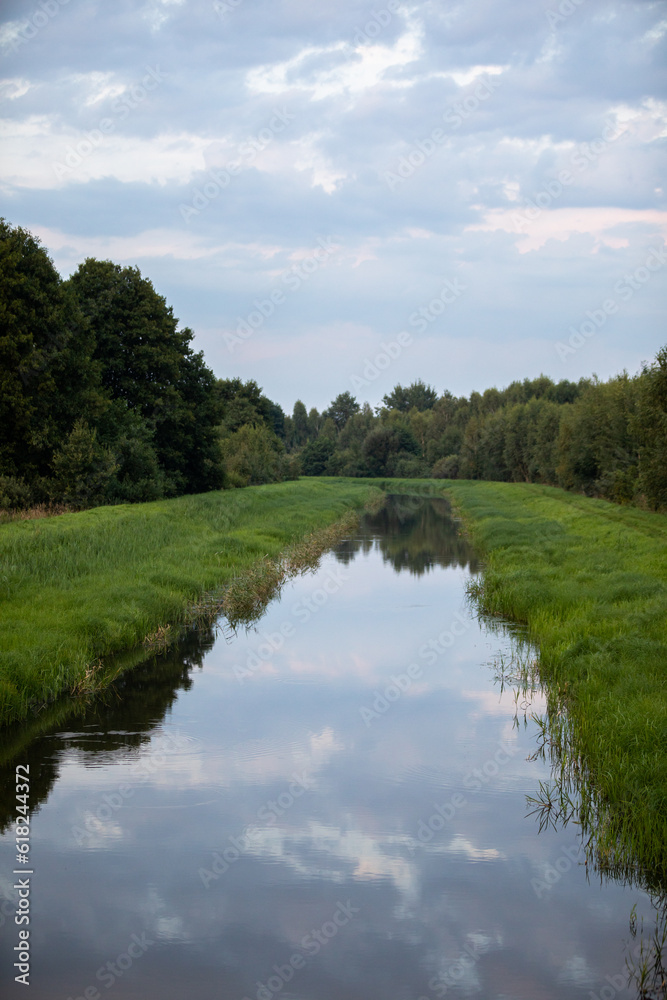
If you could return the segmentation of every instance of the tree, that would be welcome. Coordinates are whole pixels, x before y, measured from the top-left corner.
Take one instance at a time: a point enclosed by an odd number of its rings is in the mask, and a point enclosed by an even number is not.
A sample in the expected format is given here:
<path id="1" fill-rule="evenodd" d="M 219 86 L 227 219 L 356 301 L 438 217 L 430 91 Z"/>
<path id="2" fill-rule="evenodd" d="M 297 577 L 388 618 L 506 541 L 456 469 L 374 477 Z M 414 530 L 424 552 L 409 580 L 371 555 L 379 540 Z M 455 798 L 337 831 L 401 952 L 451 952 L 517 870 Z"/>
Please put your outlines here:
<path id="1" fill-rule="evenodd" d="M 110 399 L 124 402 L 128 409 L 138 413 L 153 433 L 153 443 L 159 463 L 165 474 L 166 492 L 171 495 L 215 488 L 222 483 L 222 475 L 215 429 L 219 416 L 214 390 L 214 375 L 205 365 L 202 353 L 194 353 L 190 346 L 194 334 L 187 328 L 180 330 L 172 310 L 138 269 L 88 258 L 67 282 L 94 335 L 93 361 L 99 366 L 101 385 Z"/>
<path id="2" fill-rule="evenodd" d="M 343 429 L 350 418 L 360 410 L 360 406 L 355 397 L 353 397 L 349 391 L 345 391 L 337 396 L 332 402 L 327 412 L 327 416 L 331 417 L 339 431 Z"/>
<path id="3" fill-rule="evenodd" d="M 404 388 L 400 384 L 396 385 L 391 393 L 382 398 L 387 408 L 407 413 L 413 408 L 422 411 L 433 408 L 438 398 L 437 391 L 432 387 L 426 384 L 421 380 L 419 380 Z"/>
<path id="4" fill-rule="evenodd" d="M 311 440 L 316 438 L 324 421 L 324 417 L 318 411 L 314 406 L 308 413 L 308 420 L 309 436 Z"/>
<path id="5" fill-rule="evenodd" d="M 0 219 L 0 472 L 32 481 L 48 472 L 54 450 L 71 429 L 77 415 L 89 411 L 98 412 L 105 407 L 99 390 L 98 372 L 91 362 L 92 342 L 90 332 L 77 305 L 68 294 L 46 251 L 31 234 Z"/>
<path id="6" fill-rule="evenodd" d="M 309 436 L 308 416 L 305 406 L 301 400 L 297 400 L 294 405 L 292 417 L 294 444 L 297 447 L 301 447 L 307 443 Z"/>
<path id="7" fill-rule="evenodd" d="M 663 347 L 658 353 L 654 363 L 643 367 L 638 386 L 638 405 L 634 425 L 639 445 L 639 478 L 638 485 L 649 506 L 654 509 L 667 508 L 667 347 Z"/>
<path id="8" fill-rule="evenodd" d="M 385 424 L 370 431 L 363 443 L 362 451 L 369 475 L 376 476 L 393 475 L 396 464 L 401 457 L 408 457 L 416 455 L 419 450 L 417 442 L 411 432 L 401 424 L 396 423 L 392 425 Z"/>
<path id="9" fill-rule="evenodd" d="M 284 453 L 284 446 L 275 433 L 263 424 L 244 424 L 236 431 L 224 439 L 222 443 L 226 471 L 230 484 L 238 487 L 280 481 L 291 476 L 290 461 Z"/>
<path id="10" fill-rule="evenodd" d="M 100 362 L 102 384 L 112 398 L 125 400 L 130 408 L 137 408 L 145 417 L 153 417 L 166 400 L 176 395 L 176 384 L 180 376 L 180 366 L 192 338 L 192 332 L 188 330 L 179 331 L 171 308 L 136 267 L 122 267 L 109 261 L 100 261 L 88 257 L 67 282 L 74 292 L 84 314 L 89 321 L 95 337 L 94 359 Z"/>
<path id="11" fill-rule="evenodd" d="M 218 428 L 220 410 L 215 394 L 215 376 L 205 363 L 202 352 L 194 353 L 188 347 L 180 364 L 180 374 L 175 386 L 176 394 L 167 403 L 155 425 L 155 445 L 159 460 L 176 493 L 188 492 L 195 493 L 220 488 L 224 480 Z"/>
<path id="12" fill-rule="evenodd" d="M 321 437 L 316 440 L 310 442 L 304 449 L 300 456 L 303 475 L 308 476 L 317 476 L 325 474 L 327 465 L 335 450 L 335 443 L 333 439 L 328 437 Z"/>
<path id="13" fill-rule="evenodd" d="M 75 424 L 70 434 L 60 450 L 55 455 L 53 461 L 52 498 L 79 507 L 90 507 L 104 500 L 111 480 L 117 468 L 112 452 L 102 447 L 97 440 L 97 432 L 86 424 L 84 420 L 79 420 Z"/>
<path id="14" fill-rule="evenodd" d="M 245 424 L 263 424 L 280 438 L 285 437 L 285 416 L 280 406 L 267 398 L 254 380 L 243 381 L 238 377 L 230 379 L 217 379 L 215 392 L 220 408 L 220 417 L 228 431 L 233 432 Z"/>

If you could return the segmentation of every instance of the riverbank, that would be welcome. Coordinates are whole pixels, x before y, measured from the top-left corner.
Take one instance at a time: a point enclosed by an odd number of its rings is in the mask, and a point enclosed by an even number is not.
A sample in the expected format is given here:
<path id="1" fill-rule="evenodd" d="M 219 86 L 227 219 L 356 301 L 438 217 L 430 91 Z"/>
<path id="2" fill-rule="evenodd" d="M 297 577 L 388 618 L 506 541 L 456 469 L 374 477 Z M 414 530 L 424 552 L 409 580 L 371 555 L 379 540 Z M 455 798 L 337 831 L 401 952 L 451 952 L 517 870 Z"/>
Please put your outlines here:
<path id="1" fill-rule="evenodd" d="M 583 813 L 578 816 L 594 835 L 597 864 L 630 873 L 639 860 L 646 871 L 665 876 L 667 865 L 667 518 L 539 485 L 449 481 L 446 492 L 461 513 L 471 537 L 487 562 L 476 596 L 483 611 L 524 624 L 540 651 L 540 674 L 548 689 L 550 723 L 544 747 L 561 769 L 565 791 L 577 785 L 584 790 Z M 545 799 L 544 808 L 555 815 L 568 808 L 567 795 L 563 803 Z"/>
<path id="2" fill-rule="evenodd" d="M 354 480 L 318 478 L 137 505 L 99 508 L 76 514 L 0 526 L 0 630 L 0 721 L 33 718 L 31 709 L 52 702 L 61 693 L 91 690 L 108 679 L 94 668 L 102 657 L 125 650 L 118 669 L 129 669 L 146 655 L 173 642 L 187 617 L 213 618 L 220 612 L 247 621 L 258 615 L 284 577 L 311 563 L 380 491 L 418 495 L 447 495 L 461 514 L 486 566 L 474 595 L 485 612 L 524 625 L 530 640 L 540 649 L 540 675 L 547 688 L 550 724 L 543 744 L 573 788 L 583 775 L 584 818 L 595 831 L 598 861 L 632 868 L 638 858 L 646 868 L 667 872 L 667 518 L 539 485 L 433 480 Z M 563 803 L 546 804 L 555 818 Z"/>
<path id="3" fill-rule="evenodd" d="M 105 507 L 31 521 L 17 521 L 0 526 L 0 725 L 21 719 L 63 694 L 92 687 L 101 658 L 142 644 L 164 645 L 184 621 L 222 610 L 221 590 L 232 586 L 233 614 L 252 616 L 259 603 L 278 585 L 282 576 L 306 566 L 336 538 L 336 522 L 344 532 L 361 509 L 380 494 L 374 485 L 357 481 L 309 479 L 237 490 L 219 491 L 151 503 Z M 201 597 L 216 591 L 216 603 Z"/>

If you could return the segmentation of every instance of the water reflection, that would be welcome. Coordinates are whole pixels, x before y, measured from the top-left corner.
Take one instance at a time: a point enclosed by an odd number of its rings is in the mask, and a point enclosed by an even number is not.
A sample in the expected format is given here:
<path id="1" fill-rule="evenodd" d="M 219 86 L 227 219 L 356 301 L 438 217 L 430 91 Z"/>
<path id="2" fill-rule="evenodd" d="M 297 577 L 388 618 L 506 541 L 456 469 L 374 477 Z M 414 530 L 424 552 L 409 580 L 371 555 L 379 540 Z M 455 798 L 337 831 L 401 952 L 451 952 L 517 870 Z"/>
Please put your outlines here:
<path id="1" fill-rule="evenodd" d="M 368 553 L 376 544 L 385 559 L 396 571 L 406 570 L 417 577 L 437 566 L 444 567 L 456 566 L 469 569 L 474 573 L 480 569 L 479 561 L 469 541 L 460 532 L 460 524 L 453 518 L 450 505 L 445 499 L 414 496 L 390 496 L 386 504 L 377 514 L 366 517 L 360 536 L 346 541 L 337 548 L 336 557 L 340 562 L 349 562 L 360 552 Z"/>
<path id="2" fill-rule="evenodd" d="M 188 691 L 192 685 L 191 670 L 202 666 L 206 652 L 214 646 L 216 636 L 212 627 L 187 634 L 177 648 L 159 656 L 151 656 L 132 670 L 123 674 L 102 694 L 93 699 L 80 701 L 75 708 L 62 701 L 44 712 L 46 718 L 0 730 L 0 832 L 4 832 L 13 822 L 15 811 L 14 773 L 17 764 L 29 764 L 31 779 L 30 799 L 33 810 L 47 799 L 60 772 L 60 764 L 68 757 L 68 751 L 77 752 L 84 765 L 99 765 L 116 754 L 146 746 L 176 700 L 179 691 Z M 49 725 L 49 716 L 56 716 L 57 725 Z"/>
<path id="3" fill-rule="evenodd" d="M 465 601 L 465 583 L 476 564 L 443 503 L 397 501 L 324 560 L 319 571 L 288 584 L 254 631 L 228 642 L 210 632 L 189 636 L 183 646 L 125 675 L 104 698 L 42 730 L 32 742 L 4 746 L 8 780 L 15 761 L 28 762 L 35 779 L 32 856 L 35 865 L 33 999 L 90 996 L 174 1000 L 192 997 L 264 1000 L 414 1000 L 446 996 L 564 1000 L 598 994 L 617 973 L 630 908 L 647 900 L 630 886 L 588 884 L 574 832 L 550 829 L 537 837 L 533 821 L 525 818 L 525 798 L 550 772 L 547 760 L 526 761 L 535 750 L 531 728 L 519 724 L 513 691 L 493 685 L 493 662 L 512 657 L 512 638 L 476 619 Z M 0 934 L 0 967 L 7 996 L 23 996 L 9 974 L 16 927 L 6 919 Z M 0 842 L 0 893 L 11 916 L 13 846 L 10 830 Z M 537 687 L 530 691 L 530 710 L 543 711 L 547 702 Z"/>

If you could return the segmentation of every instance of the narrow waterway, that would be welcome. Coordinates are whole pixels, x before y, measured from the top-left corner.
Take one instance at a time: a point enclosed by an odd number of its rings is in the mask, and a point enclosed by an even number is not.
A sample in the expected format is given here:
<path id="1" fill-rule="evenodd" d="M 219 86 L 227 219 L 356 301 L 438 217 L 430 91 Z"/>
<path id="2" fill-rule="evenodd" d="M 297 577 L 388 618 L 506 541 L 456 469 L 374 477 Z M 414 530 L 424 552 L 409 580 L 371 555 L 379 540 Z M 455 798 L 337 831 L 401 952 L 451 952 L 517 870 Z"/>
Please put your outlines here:
<path id="1" fill-rule="evenodd" d="M 525 697 L 498 683 L 497 674 L 510 661 L 514 642 L 504 627 L 481 622 L 465 597 L 466 582 L 480 568 L 443 501 L 393 498 L 385 510 L 364 520 L 357 535 L 323 558 L 319 570 L 288 584 L 253 631 L 232 637 L 221 628 L 191 635 L 177 648 L 129 673 L 86 712 L 5 753 L 0 842 L 0 993 L 7 998 L 112 1000 L 424 1000 L 447 996 L 505 1000 L 608 1000 L 638 995 L 626 987 L 630 908 L 651 913 L 643 892 L 587 874 L 575 826 L 540 832 L 525 802 L 549 776 L 547 764 L 535 759 L 536 727 L 529 717 L 545 708 L 541 693 Z M 17 763 L 30 767 L 30 987 L 14 982 L 18 936 L 14 773 Z"/>

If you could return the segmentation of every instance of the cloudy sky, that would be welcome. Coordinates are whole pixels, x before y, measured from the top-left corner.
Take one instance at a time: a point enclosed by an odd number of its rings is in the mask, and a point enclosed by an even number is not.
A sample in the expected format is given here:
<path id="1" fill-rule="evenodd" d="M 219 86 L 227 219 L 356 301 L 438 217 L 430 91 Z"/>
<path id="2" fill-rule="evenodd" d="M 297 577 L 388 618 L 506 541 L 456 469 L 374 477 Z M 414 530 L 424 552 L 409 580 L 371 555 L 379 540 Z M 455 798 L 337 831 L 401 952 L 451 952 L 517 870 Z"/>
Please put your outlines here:
<path id="1" fill-rule="evenodd" d="M 290 412 L 296 397 L 321 408 L 345 388 L 374 404 L 397 383 L 420 379 L 458 394 L 545 372 L 556 379 L 634 371 L 664 343 L 667 216 L 665 184 L 667 3 L 648 0 L 469 0 L 462 2 L 375 0 L 185 0 L 4 0 L 0 27 L 1 215 L 40 236 L 64 276 L 89 255 L 139 266 L 188 327 L 217 375 L 253 378 Z"/>

